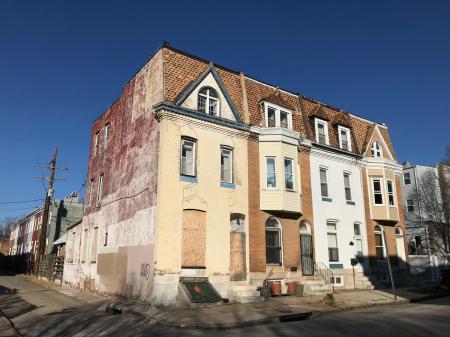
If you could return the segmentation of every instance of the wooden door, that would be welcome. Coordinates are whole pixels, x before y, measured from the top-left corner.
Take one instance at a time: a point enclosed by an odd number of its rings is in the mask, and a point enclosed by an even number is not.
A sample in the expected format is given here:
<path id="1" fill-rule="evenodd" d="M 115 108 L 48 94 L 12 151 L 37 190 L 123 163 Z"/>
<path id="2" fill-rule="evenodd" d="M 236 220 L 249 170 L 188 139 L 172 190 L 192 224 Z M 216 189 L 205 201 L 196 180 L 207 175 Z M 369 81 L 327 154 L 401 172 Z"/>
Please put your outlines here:
<path id="1" fill-rule="evenodd" d="M 302 275 L 306 276 L 311 275 L 313 275 L 313 261 L 312 240 L 312 236 L 308 234 L 300 234 L 301 255 Z"/>
<path id="2" fill-rule="evenodd" d="M 181 266 L 191 268 L 199 267 L 204 268 L 205 264 L 206 233 L 206 212 L 195 210 L 183 210 L 182 229 L 182 237 Z"/>

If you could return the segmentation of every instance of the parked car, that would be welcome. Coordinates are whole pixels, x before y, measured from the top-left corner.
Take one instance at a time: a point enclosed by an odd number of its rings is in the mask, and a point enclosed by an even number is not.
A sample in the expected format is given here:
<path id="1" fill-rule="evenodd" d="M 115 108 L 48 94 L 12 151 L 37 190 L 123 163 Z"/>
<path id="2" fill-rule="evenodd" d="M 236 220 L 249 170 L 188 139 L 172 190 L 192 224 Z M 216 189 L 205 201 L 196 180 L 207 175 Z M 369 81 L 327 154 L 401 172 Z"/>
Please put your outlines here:
<path id="1" fill-rule="evenodd" d="M 439 274 L 439 277 L 440 285 L 446 287 L 450 289 L 450 269 L 448 270 L 441 270 Z"/>

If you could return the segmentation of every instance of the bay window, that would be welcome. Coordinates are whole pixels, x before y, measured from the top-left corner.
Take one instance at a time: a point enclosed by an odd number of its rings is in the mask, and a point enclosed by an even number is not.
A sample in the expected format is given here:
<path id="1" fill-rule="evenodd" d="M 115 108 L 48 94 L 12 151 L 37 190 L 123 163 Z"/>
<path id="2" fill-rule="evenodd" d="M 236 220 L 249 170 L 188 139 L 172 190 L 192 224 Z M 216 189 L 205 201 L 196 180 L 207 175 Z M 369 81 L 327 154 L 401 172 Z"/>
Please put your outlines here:
<path id="1" fill-rule="evenodd" d="M 293 163 L 292 159 L 286 158 L 284 159 L 285 179 L 285 189 L 290 191 L 294 190 L 293 171 Z"/>
<path id="2" fill-rule="evenodd" d="M 276 188 L 276 170 L 275 157 L 266 157 L 266 178 L 267 188 Z"/>

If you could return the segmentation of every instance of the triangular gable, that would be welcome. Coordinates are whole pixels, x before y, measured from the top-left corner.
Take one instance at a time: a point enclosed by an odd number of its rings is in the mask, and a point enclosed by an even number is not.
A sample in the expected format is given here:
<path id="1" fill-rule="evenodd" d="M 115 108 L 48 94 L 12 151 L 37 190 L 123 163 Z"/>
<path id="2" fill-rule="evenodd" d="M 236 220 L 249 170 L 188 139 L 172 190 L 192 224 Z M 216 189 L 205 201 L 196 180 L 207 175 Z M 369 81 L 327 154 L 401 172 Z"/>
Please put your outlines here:
<path id="1" fill-rule="evenodd" d="M 217 91 L 221 99 L 221 115 L 220 117 L 233 120 L 237 122 L 241 121 L 239 112 L 237 110 L 232 100 L 224 86 L 219 76 L 212 63 L 192 84 L 190 84 L 187 88 L 179 97 L 176 102 L 176 105 L 181 106 L 195 110 L 197 109 L 197 98 L 198 92 L 203 86 L 207 86 L 211 87 Z"/>
<path id="2" fill-rule="evenodd" d="M 394 158 L 386 143 L 386 142 L 382 134 L 379 129 L 378 125 L 375 125 L 373 129 L 372 133 L 366 145 L 364 154 L 369 157 L 372 144 L 372 141 L 376 141 L 381 144 L 383 153 L 383 156 L 391 160 L 394 160 Z"/>

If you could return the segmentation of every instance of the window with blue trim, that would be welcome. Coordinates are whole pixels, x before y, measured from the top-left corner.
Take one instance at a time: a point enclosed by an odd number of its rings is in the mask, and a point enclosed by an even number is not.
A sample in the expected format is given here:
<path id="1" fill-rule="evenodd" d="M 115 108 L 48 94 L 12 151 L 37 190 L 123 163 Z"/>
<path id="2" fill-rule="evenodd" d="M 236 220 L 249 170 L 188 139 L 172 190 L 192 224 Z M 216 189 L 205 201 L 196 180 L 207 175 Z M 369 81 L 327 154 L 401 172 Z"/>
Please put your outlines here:
<path id="1" fill-rule="evenodd" d="M 196 140 L 189 138 L 181 138 L 181 147 L 180 151 L 181 151 L 180 173 L 182 176 L 186 176 L 195 177 L 196 175 Z"/>
<path id="2" fill-rule="evenodd" d="M 221 183 L 233 184 L 233 151 L 231 148 L 225 147 L 221 147 Z"/>

